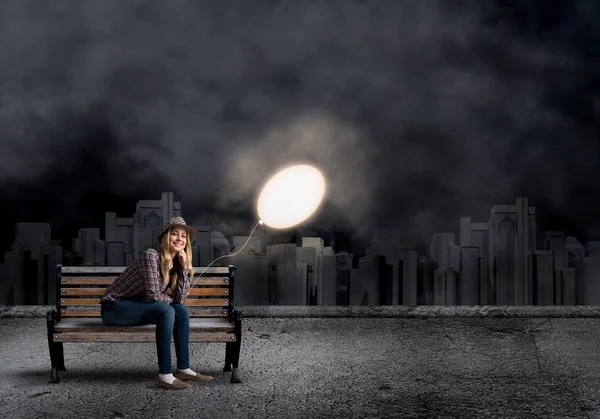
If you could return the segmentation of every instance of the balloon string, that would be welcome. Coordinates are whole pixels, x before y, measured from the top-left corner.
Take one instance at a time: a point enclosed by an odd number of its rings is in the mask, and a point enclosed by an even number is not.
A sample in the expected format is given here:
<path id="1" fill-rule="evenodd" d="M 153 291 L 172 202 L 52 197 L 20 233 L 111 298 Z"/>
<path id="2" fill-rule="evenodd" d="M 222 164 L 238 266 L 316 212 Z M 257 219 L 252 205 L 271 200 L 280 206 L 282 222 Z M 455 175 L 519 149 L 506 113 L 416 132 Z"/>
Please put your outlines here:
<path id="1" fill-rule="evenodd" d="M 204 269 L 198 276 L 186 294 L 186 296 L 188 295 L 191 290 L 198 280 L 202 275 L 214 262 L 225 257 L 229 257 L 234 256 L 241 252 L 248 243 L 258 225 L 262 225 L 263 221 L 261 220 L 260 219 L 254 227 L 248 238 L 242 247 L 236 252 L 232 254 L 229 254 L 221 256 L 214 260 L 208 265 L 204 268 Z"/>

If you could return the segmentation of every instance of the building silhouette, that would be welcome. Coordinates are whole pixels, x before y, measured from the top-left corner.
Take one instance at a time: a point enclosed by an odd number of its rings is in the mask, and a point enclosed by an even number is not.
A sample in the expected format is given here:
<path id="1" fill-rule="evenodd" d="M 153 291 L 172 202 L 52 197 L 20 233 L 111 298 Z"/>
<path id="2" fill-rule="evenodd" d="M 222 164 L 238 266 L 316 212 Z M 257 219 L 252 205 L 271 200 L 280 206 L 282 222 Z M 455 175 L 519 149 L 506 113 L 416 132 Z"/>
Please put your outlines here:
<path id="1" fill-rule="evenodd" d="M 297 262 L 311 264 L 313 273 L 312 279 L 314 291 L 317 297 L 317 305 L 336 305 L 337 301 L 337 259 L 331 246 L 324 247 L 324 240 L 319 237 L 302 237 L 301 246 L 297 250 Z"/>
<path id="2" fill-rule="evenodd" d="M 415 251 L 402 251 L 402 258 L 400 262 L 399 272 L 401 273 L 401 286 L 402 296 L 401 303 L 404 305 L 408 305 L 412 306 L 417 305 L 417 298 L 418 286 L 417 282 L 418 260 L 418 253 Z"/>
<path id="3" fill-rule="evenodd" d="M 83 259 L 83 265 L 91 266 L 98 265 L 98 254 L 101 253 L 103 244 L 100 240 L 100 228 L 81 228 L 78 233 L 78 237 L 73 240 L 73 248 Z"/>
<path id="4" fill-rule="evenodd" d="M 433 268 L 436 264 L 430 259 L 424 258 L 422 262 L 421 273 L 423 279 L 423 273 L 427 272 L 427 264 L 429 264 L 429 269 L 433 269 L 433 298 L 429 293 L 421 296 L 421 304 L 446 305 L 454 305 L 458 304 L 460 300 L 459 277 L 458 271 L 454 267 L 450 266 L 443 268 Z M 425 284 L 423 284 L 424 289 Z"/>
<path id="5" fill-rule="evenodd" d="M 460 280 L 458 271 L 452 267 L 448 267 L 445 271 L 446 271 L 446 300 L 448 305 L 455 305 L 460 304 L 460 295 L 459 291 L 460 287 Z"/>
<path id="6" fill-rule="evenodd" d="M 6 263 L 0 263 L 0 305 L 14 305 L 15 303 L 14 288 L 9 288 L 7 276 Z M 10 295 L 8 294 L 10 290 Z"/>
<path id="7" fill-rule="evenodd" d="M 14 250 L 4 253 L 5 266 L 6 272 L 6 281 L 5 286 L 6 292 L 1 295 L 7 305 L 9 301 L 16 305 L 25 305 L 40 304 L 37 283 L 37 261 L 32 258 L 32 253 L 27 250 Z"/>
<path id="8" fill-rule="evenodd" d="M 481 283 L 480 266 L 480 248 L 473 246 L 464 246 L 460 248 L 460 279 L 459 298 L 461 305 L 480 305 L 480 287 Z"/>
<path id="9" fill-rule="evenodd" d="M 230 263 L 230 257 L 226 256 L 230 254 L 230 243 L 221 232 L 217 231 L 212 231 L 210 237 L 211 240 L 212 258 L 214 262 L 212 266 L 228 266 Z M 221 258 L 218 260 L 216 259 Z"/>
<path id="10" fill-rule="evenodd" d="M 495 303 L 499 305 L 514 305 L 531 304 L 532 286 L 531 270 L 529 268 L 532 259 L 528 256 L 535 250 L 535 207 L 529 207 L 527 198 L 517 198 L 517 205 L 493 205 L 489 220 L 489 236 L 490 280 L 495 293 Z"/>
<path id="11" fill-rule="evenodd" d="M 391 288 L 392 274 L 392 266 L 387 264 L 384 256 L 376 255 L 367 255 L 359 258 L 359 275 L 361 287 L 360 292 L 361 305 L 383 305 L 387 304 L 386 300 L 387 296 L 386 289 Z"/>
<path id="12" fill-rule="evenodd" d="M 336 254 L 337 268 L 337 292 L 336 305 L 350 305 L 350 285 L 351 281 L 353 260 L 354 256 L 346 251 L 343 251 Z"/>
<path id="13" fill-rule="evenodd" d="M 390 289 L 385 292 L 390 294 L 386 298 L 386 304 L 397 305 L 402 301 L 401 296 L 401 280 L 400 261 L 403 255 L 403 247 L 399 230 L 395 228 L 376 227 L 373 231 L 371 246 L 366 249 L 366 255 L 375 255 L 384 256 L 387 264 L 392 265 L 392 279 Z"/>
<path id="14" fill-rule="evenodd" d="M 488 223 L 478 222 L 472 222 L 471 217 L 460 217 L 460 237 L 459 239 L 460 247 L 476 247 L 480 249 L 480 304 L 491 304 L 493 300 L 493 290 L 490 281 L 489 252 L 489 242 Z"/>
<path id="15" fill-rule="evenodd" d="M 274 305 L 298 305 L 302 304 L 302 292 L 303 284 L 297 280 L 297 245 L 293 243 L 280 244 L 267 246 L 268 283 L 269 287 L 269 304 Z"/>
<path id="16" fill-rule="evenodd" d="M 565 256 L 566 252 L 565 243 L 565 232 L 561 231 L 546 231 L 544 234 L 544 245 L 543 250 L 547 250 L 552 252 L 553 260 L 553 276 L 554 294 L 553 301 L 555 305 L 561 305 L 562 303 L 561 283 L 562 279 L 562 270 L 565 266 Z"/>
<path id="17" fill-rule="evenodd" d="M 318 274 L 320 280 L 317 284 L 317 299 L 318 305 L 336 305 L 337 287 L 336 281 L 337 277 L 337 260 L 332 247 L 325 247 L 317 250 L 317 266 L 319 270 Z"/>
<path id="18" fill-rule="evenodd" d="M 367 295 L 365 294 L 366 290 L 362 281 L 362 276 L 360 270 L 360 260 L 353 257 L 353 263 L 355 263 L 359 266 L 350 270 L 349 299 L 349 305 L 367 305 Z"/>
<path id="19" fill-rule="evenodd" d="M 437 268 L 437 264 L 435 260 L 428 255 L 424 255 L 419 258 L 417 270 L 417 281 L 418 285 L 417 294 L 417 305 L 434 305 L 435 299 L 435 272 Z M 452 267 L 448 267 L 447 269 Z"/>
<path id="20" fill-rule="evenodd" d="M 563 268 L 561 271 L 561 283 L 562 305 L 576 305 L 576 268 Z"/>
<path id="21" fill-rule="evenodd" d="M 434 290 L 433 305 L 447 305 L 446 290 L 447 284 L 446 273 L 446 268 L 434 268 Z"/>
<path id="22" fill-rule="evenodd" d="M 11 245 L 11 251 L 4 253 L 4 273 L 0 288 L 0 304 L 26 304 L 30 305 L 45 304 L 53 304 L 56 300 L 56 265 L 62 262 L 62 247 L 59 240 L 51 240 L 51 228 L 49 223 L 15 223 L 15 240 Z"/>
<path id="23" fill-rule="evenodd" d="M 239 305 L 269 305 L 269 299 L 268 290 L 269 285 L 268 280 L 267 254 L 262 251 L 261 240 L 259 236 L 247 237 L 249 236 L 234 236 L 231 240 L 231 250 L 230 263 L 236 267 L 234 304 Z M 206 232 L 210 231 L 210 227 L 203 227 Z M 248 244 L 244 245 L 248 240 Z"/>
<path id="24" fill-rule="evenodd" d="M 457 251 L 452 252 L 450 245 L 454 243 L 454 233 L 436 233 L 433 237 L 433 255 L 437 268 L 445 268 L 449 266 L 457 268 L 458 262 L 457 258 L 459 256 Z"/>
<path id="25" fill-rule="evenodd" d="M 314 300 L 314 304 L 309 305 L 316 305 L 318 301 L 318 278 L 317 276 L 318 272 L 316 247 L 296 247 L 296 259 L 298 274 L 302 276 L 303 286 L 307 289 L 302 292 L 307 295 L 306 304 Z"/>
<path id="26" fill-rule="evenodd" d="M 110 261 L 108 258 L 108 246 L 107 249 L 107 264 L 111 266 L 118 261 L 124 260 L 124 265 L 129 265 L 133 262 L 134 256 L 134 233 L 134 225 L 133 218 L 117 218 L 115 212 L 107 212 L 105 215 L 105 244 L 111 243 L 110 248 Z M 122 255 L 116 253 L 122 249 L 124 254 Z M 122 242 L 122 246 L 116 244 Z"/>
<path id="27" fill-rule="evenodd" d="M 114 241 L 105 241 L 106 255 L 106 266 L 126 266 L 126 247 L 124 242 Z"/>
<path id="28" fill-rule="evenodd" d="M 191 245 L 193 264 L 200 266 L 207 266 L 214 260 L 211 239 L 211 230 L 209 226 L 194 226 L 197 233 L 196 238 Z"/>
<path id="29" fill-rule="evenodd" d="M 548 306 L 554 304 L 554 267 L 553 252 L 550 250 L 535 250 L 533 254 L 532 267 L 532 276 L 534 279 L 533 305 Z"/>
<path id="30" fill-rule="evenodd" d="M 235 266 L 234 305 L 269 305 L 269 286 L 268 277 L 267 254 L 254 251 L 254 248 L 247 251 L 243 251 L 234 256 L 230 256 L 231 264 Z"/>
<path id="31" fill-rule="evenodd" d="M 316 295 L 316 288 L 312 288 L 313 280 L 313 270 L 312 266 L 306 263 L 300 263 L 296 262 L 296 279 L 297 283 L 301 284 L 302 290 L 300 294 L 299 304 L 304 305 L 316 305 L 317 300 Z"/>
<path id="32" fill-rule="evenodd" d="M 127 265 L 131 264 L 137 255 L 134 251 L 134 225 L 133 218 L 116 218 L 116 240 L 125 243 L 125 260 Z"/>
<path id="33" fill-rule="evenodd" d="M 565 249 L 565 264 L 567 268 L 573 268 L 575 271 L 575 304 L 580 305 L 585 304 L 585 297 L 584 292 L 585 286 L 583 273 L 584 271 L 584 247 L 575 237 L 570 236 L 565 239 L 564 245 Z"/>
<path id="34" fill-rule="evenodd" d="M 600 305 L 600 256 L 589 256 L 584 258 L 585 295 L 586 305 Z M 593 251 L 589 253 L 598 253 Z"/>

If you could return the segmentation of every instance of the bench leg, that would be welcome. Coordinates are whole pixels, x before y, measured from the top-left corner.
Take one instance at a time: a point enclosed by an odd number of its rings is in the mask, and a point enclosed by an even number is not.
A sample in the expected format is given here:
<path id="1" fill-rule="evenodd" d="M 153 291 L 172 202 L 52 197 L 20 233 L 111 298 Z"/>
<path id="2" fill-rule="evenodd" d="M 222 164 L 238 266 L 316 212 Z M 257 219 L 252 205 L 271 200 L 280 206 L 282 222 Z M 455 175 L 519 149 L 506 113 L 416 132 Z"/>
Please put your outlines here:
<path id="1" fill-rule="evenodd" d="M 60 347 L 60 354 L 59 352 L 58 343 L 53 342 L 53 329 L 56 322 L 56 310 L 51 310 L 47 312 L 46 320 L 47 318 L 47 331 L 49 350 L 50 357 L 51 363 L 51 383 L 59 383 L 58 371 L 62 367 L 64 372 L 64 360 L 62 360 L 62 364 L 61 366 L 62 345 Z"/>
<path id="2" fill-rule="evenodd" d="M 51 379 L 49 383 L 59 383 L 60 381 L 59 377 L 58 376 L 57 368 L 56 367 L 52 367 L 51 372 Z"/>
<path id="3" fill-rule="evenodd" d="M 223 370 L 223 372 L 230 372 L 232 371 L 231 366 L 231 355 L 232 347 L 234 344 L 234 342 L 227 342 L 226 344 L 225 359 L 225 364 Z"/>
<path id="4" fill-rule="evenodd" d="M 64 357 L 63 342 L 56 342 L 53 344 L 55 348 L 57 367 L 58 371 L 66 371 L 64 360 Z"/>
<path id="5" fill-rule="evenodd" d="M 242 382 L 239 376 L 238 368 L 239 364 L 239 358 L 241 346 L 242 334 L 242 313 L 238 309 L 233 311 L 236 340 L 237 341 L 231 343 L 229 355 L 230 356 L 229 360 L 231 361 L 233 368 L 232 375 L 230 381 L 232 383 L 240 383 Z"/>

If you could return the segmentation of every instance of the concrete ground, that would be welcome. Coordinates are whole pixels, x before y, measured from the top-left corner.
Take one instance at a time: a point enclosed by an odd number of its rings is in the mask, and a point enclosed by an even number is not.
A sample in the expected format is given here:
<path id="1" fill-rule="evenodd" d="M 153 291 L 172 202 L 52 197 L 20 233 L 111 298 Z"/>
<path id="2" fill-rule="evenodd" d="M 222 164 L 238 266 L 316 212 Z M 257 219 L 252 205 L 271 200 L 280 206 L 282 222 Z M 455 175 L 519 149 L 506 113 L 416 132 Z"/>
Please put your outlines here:
<path id="1" fill-rule="evenodd" d="M 348 418 L 600 418 L 600 318 L 245 318 L 240 370 L 243 384 L 229 384 L 230 373 L 221 372 L 224 359 L 224 344 L 191 343 L 192 368 L 215 376 L 215 380 L 207 384 L 195 383 L 192 388 L 182 391 L 156 389 L 153 380 L 157 372 L 155 348 L 153 343 L 65 343 L 66 372 L 60 373 L 62 383 L 49 385 L 50 367 L 44 318 L 0 318 L 0 418 L 13 418 Z"/>

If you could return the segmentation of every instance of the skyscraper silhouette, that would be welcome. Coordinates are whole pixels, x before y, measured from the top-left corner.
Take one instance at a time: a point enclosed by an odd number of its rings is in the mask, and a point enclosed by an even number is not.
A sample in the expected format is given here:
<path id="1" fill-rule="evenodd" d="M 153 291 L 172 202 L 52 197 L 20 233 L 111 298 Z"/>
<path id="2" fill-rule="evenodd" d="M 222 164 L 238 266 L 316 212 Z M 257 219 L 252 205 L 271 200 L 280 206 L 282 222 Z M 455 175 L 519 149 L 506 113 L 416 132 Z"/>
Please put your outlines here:
<path id="1" fill-rule="evenodd" d="M 495 292 L 495 303 L 499 305 L 531 304 L 531 294 L 532 282 L 530 265 L 532 260 L 530 256 L 535 248 L 535 207 L 529 207 L 527 198 L 517 198 L 517 205 L 496 205 L 492 207 L 489 222 L 489 235 L 490 281 Z"/>
<path id="2" fill-rule="evenodd" d="M 583 273 L 584 269 L 584 249 L 580 242 L 575 238 L 570 236 L 565 239 L 565 263 L 567 268 L 573 268 L 575 271 L 575 304 L 580 305 L 585 304 L 585 293 L 584 295 L 585 286 Z"/>

